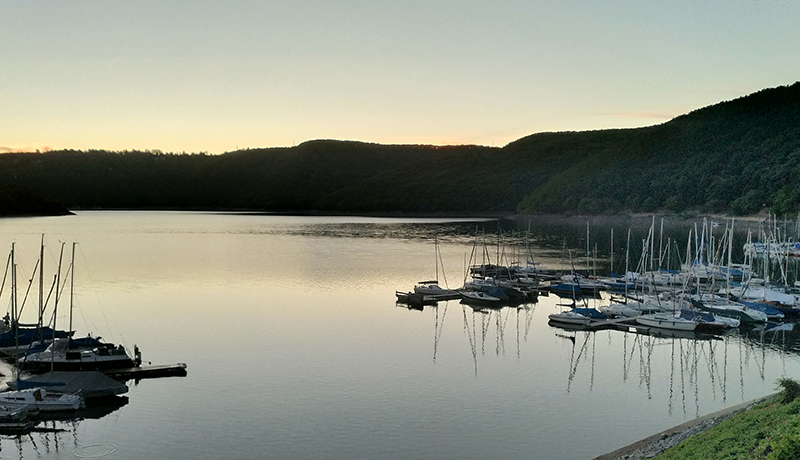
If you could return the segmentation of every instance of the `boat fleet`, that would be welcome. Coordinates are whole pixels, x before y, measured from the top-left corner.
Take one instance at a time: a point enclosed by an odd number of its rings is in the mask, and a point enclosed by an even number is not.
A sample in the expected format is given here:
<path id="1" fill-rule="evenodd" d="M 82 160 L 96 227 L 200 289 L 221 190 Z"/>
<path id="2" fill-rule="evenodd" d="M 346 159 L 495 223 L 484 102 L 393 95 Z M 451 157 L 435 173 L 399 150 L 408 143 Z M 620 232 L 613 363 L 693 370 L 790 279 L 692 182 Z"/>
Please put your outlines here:
<path id="1" fill-rule="evenodd" d="M 56 323 L 60 299 L 66 287 L 62 281 L 63 242 L 53 284 L 48 288 L 44 282 L 44 237 L 42 237 L 40 254 L 36 267 L 22 298 L 17 287 L 17 266 L 15 244 L 12 245 L 0 287 L 0 298 L 9 298 L 9 311 L 0 322 L 0 357 L 12 372 L 0 384 L 0 434 L 19 434 L 31 431 L 38 421 L 56 417 L 67 418 L 86 409 L 108 406 L 117 408 L 127 403 L 127 398 L 121 405 L 117 399 L 128 392 L 127 379 L 186 375 L 186 365 L 182 363 L 168 366 L 142 366 L 141 352 L 136 345 L 131 352 L 121 344 L 115 344 L 91 335 L 76 338 L 72 323 L 75 243 L 72 247 L 72 260 L 65 272 L 69 275 L 69 323 L 67 328 L 61 330 Z M 32 325 L 19 322 L 38 273 L 39 285 L 38 321 Z M 52 313 L 46 312 L 52 303 Z"/>
<path id="2" fill-rule="evenodd" d="M 491 308 L 536 301 L 536 296 L 554 294 L 568 301 L 566 309 L 548 316 L 551 325 L 592 329 L 633 326 L 675 331 L 698 331 L 714 333 L 745 326 L 781 323 L 800 316 L 800 282 L 787 283 L 788 261 L 793 252 L 781 250 L 787 256 L 782 259 L 787 265 L 781 267 L 782 279 L 778 282 L 770 282 L 770 265 L 763 263 L 763 273 L 757 273 L 754 263 L 753 242 L 750 233 L 744 248 L 744 263 L 733 263 L 733 223 L 726 227 L 722 237 L 712 238 L 713 227 L 704 222 L 702 229 L 690 229 L 683 263 L 672 270 L 661 265 L 670 259 L 668 252 L 672 246 L 656 247 L 655 218 L 647 237 L 643 240 L 641 256 L 635 269 L 630 269 L 626 250 L 625 275 L 596 276 L 590 273 L 588 260 L 585 270 L 576 270 L 570 253 L 570 270 L 559 272 L 546 269 L 528 259 L 524 262 L 470 264 L 463 286 L 455 289 L 441 287 L 437 279 L 418 283 L 411 291 L 396 291 L 397 301 L 413 308 L 434 304 L 439 301 L 457 299 L 476 308 Z M 599 308 L 590 307 L 586 299 L 601 299 Z M 587 223 L 587 259 L 590 254 Z M 782 247 L 790 247 L 796 243 L 784 242 Z M 627 248 L 631 248 L 629 231 Z"/>

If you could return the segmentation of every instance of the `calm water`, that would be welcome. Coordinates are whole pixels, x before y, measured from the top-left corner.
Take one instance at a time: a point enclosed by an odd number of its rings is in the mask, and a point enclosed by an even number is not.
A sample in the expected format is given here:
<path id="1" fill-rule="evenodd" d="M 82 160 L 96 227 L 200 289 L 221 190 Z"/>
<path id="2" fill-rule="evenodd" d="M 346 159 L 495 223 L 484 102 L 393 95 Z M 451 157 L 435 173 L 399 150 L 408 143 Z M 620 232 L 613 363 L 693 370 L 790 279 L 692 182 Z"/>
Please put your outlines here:
<path id="1" fill-rule="evenodd" d="M 535 304 L 481 313 L 453 301 L 418 311 L 395 305 L 395 290 L 410 290 L 415 282 L 434 276 L 434 235 L 438 236 L 449 286 L 459 286 L 477 228 L 495 233 L 498 223 L 342 217 L 305 217 L 127 212 L 83 212 L 71 217 L 0 219 L 0 248 L 16 244 L 21 279 L 28 279 L 38 256 L 39 239 L 44 233 L 47 247 L 46 268 L 52 281 L 61 242 L 77 241 L 75 329 L 79 335 L 89 332 L 143 351 L 143 359 L 155 364 L 188 363 L 188 377 L 130 382 L 127 405 L 83 420 L 42 423 L 30 436 L 0 438 L 1 458 L 57 458 L 100 457 L 120 459 L 166 458 L 225 459 L 366 459 L 503 458 L 580 459 L 596 456 L 692 418 L 771 393 L 779 376 L 800 376 L 796 332 L 734 334 L 713 340 L 660 338 L 618 331 L 572 332 L 547 326 L 547 315 L 560 310 L 558 297 L 540 297 Z M 564 263 L 555 243 L 533 251 L 546 265 Z M 65 326 L 68 313 L 59 311 L 58 323 Z M 8 306 L 6 291 L 0 301 Z"/>

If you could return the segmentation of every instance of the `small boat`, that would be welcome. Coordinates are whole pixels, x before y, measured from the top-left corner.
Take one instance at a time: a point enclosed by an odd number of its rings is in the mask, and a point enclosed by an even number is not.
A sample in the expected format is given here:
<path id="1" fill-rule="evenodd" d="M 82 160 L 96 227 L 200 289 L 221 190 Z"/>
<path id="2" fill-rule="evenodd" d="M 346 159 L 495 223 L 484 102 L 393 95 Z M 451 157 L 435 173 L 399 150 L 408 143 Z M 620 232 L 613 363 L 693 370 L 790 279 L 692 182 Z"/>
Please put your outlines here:
<path id="1" fill-rule="evenodd" d="M 36 409 L 40 411 L 63 411 L 76 410 L 83 405 L 83 397 L 72 394 L 67 394 L 51 393 L 42 388 L 32 388 L 21 390 L 0 392 L 0 405 L 14 407 L 25 407 L 29 409 Z"/>
<path id="2" fill-rule="evenodd" d="M 439 296 L 458 295 L 458 291 L 444 288 L 438 285 L 436 281 L 423 281 L 414 286 L 414 292 L 418 294 L 427 295 Z"/>
<path id="3" fill-rule="evenodd" d="M 10 435 L 27 433 L 34 427 L 34 422 L 28 419 L 29 411 L 27 407 L 21 406 L 0 406 L 0 434 L 5 434 Z"/>
<path id="4" fill-rule="evenodd" d="M 731 301 L 715 296 L 698 296 L 696 295 L 691 297 L 691 304 L 695 307 L 718 314 L 739 319 L 743 323 L 763 323 L 768 321 L 767 314 L 762 311 L 750 308 L 740 303 Z"/>
<path id="5" fill-rule="evenodd" d="M 396 291 L 397 303 L 405 304 L 413 307 L 417 307 L 421 308 L 425 305 L 437 305 L 437 300 L 431 296 L 418 293 L 414 292 L 408 292 Z"/>
<path id="6" fill-rule="evenodd" d="M 687 331 L 692 331 L 696 329 L 698 322 L 680 317 L 669 313 L 664 312 L 662 313 L 640 315 L 635 317 L 636 322 L 645 326 L 665 329 Z"/>
<path id="7" fill-rule="evenodd" d="M 696 330 L 704 330 L 713 332 L 717 332 L 730 327 L 739 327 L 739 320 L 727 321 L 729 319 L 719 320 L 716 316 L 709 313 L 696 310 L 681 310 L 680 317 L 689 320 L 697 322 Z"/>
<path id="8" fill-rule="evenodd" d="M 444 276 L 444 269 L 438 244 L 438 237 L 435 237 L 434 243 L 435 255 L 435 279 L 431 280 L 418 282 L 413 289 L 414 293 L 426 296 L 433 296 L 439 300 L 449 300 L 459 298 L 459 291 L 444 288 L 439 285 L 439 266 L 442 265 L 442 273 Z M 445 277 L 445 285 L 447 284 Z"/>
<path id="9" fill-rule="evenodd" d="M 626 303 L 612 303 L 606 306 L 600 307 L 600 311 L 606 315 L 619 317 L 623 316 L 628 317 L 632 317 L 649 314 L 658 313 L 664 311 L 659 307 L 644 302 L 636 301 L 630 301 Z"/>
<path id="10" fill-rule="evenodd" d="M 73 394 L 78 394 L 87 400 L 119 395 L 125 393 L 129 390 L 126 384 L 111 378 L 98 371 L 89 371 L 67 372 L 54 371 L 43 374 L 33 375 L 22 375 L 5 383 L 13 390 L 18 390 L 32 388 L 49 388 L 60 393 Z"/>
<path id="11" fill-rule="evenodd" d="M 780 310 L 769 305 L 769 304 L 762 302 L 755 302 L 741 301 L 740 299 L 739 303 L 743 304 L 747 308 L 760 311 L 767 315 L 768 320 L 783 320 L 785 317 L 784 313 Z"/>
<path id="12" fill-rule="evenodd" d="M 501 298 L 489 295 L 485 292 L 481 291 L 468 291 L 461 291 L 462 300 L 469 301 L 474 301 L 488 303 L 501 303 Z"/>
<path id="13" fill-rule="evenodd" d="M 574 310 L 563 311 L 556 314 L 552 314 L 548 315 L 549 320 L 555 322 L 567 323 L 570 324 L 587 325 L 593 321 L 593 319 L 590 315 L 583 314 L 573 309 Z"/>
<path id="14" fill-rule="evenodd" d="M 40 338 L 44 341 L 43 343 L 48 344 L 55 338 L 67 338 L 73 333 L 61 330 L 54 330 L 48 326 L 38 327 L 34 326 L 30 327 L 19 325 L 12 321 L 10 329 L 0 334 L 0 354 L 13 358 L 22 353 L 26 352 L 31 347 L 41 343 Z"/>
<path id="15" fill-rule="evenodd" d="M 559 295 L 563 295 L 575 297 L 584 296 L 598 297 L 600 291 L 605 290 L 607 287 L 593 279 L 588 279 L 576 274 L 571 275 L 563 275 L 559 282 L 551 281 L 549 288 L 550 291 Z"/>

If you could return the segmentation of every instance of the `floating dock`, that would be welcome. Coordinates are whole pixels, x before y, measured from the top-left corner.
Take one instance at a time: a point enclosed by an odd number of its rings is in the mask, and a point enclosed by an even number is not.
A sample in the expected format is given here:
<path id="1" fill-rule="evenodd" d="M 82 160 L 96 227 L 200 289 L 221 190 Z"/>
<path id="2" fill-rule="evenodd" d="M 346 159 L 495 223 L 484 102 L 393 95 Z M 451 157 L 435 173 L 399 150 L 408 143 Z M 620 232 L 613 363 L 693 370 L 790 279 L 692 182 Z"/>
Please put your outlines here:
<path id="1" fill-rule="evenodd" d="M 106 375 L 117 380 L 141 379 L 169 377 L 182 377 L 187 375 L 187 365 L 184 363 L 178 363 L 176 364 L 166 365 L 144 366 L 135 367 L 120 369 L 110 369 L 101 371 Z"/>

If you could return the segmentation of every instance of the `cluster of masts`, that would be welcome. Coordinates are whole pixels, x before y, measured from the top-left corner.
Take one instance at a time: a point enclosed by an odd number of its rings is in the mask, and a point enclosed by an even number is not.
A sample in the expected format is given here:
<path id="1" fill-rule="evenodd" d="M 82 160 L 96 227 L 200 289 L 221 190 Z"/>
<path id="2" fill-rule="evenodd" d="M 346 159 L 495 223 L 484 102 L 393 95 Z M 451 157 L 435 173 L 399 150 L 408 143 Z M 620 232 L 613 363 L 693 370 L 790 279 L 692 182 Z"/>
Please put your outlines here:
<path id="1" fill-rule="evenodd" d="M 448 288 L 443 266 L 441 270 L 444 287 L 440 285 L 439 276 L 442 263 L 437 239 L 435 239 L 435 267 L 436 279 L 418 282 L 411 291 L 396 291 L 397 301 L 415 308 L 420 308 L 424 305 L 432 305 L 440 301 L 460 299 L 464 303 L 479 309 L 486 307 L 516 305 L 534 301 L 541 290 L 541 281 L 553 277 L 535 263 L 529 262 L 524 265 L 517 262 L 507 265 L 494 264 L 489 262 L 487 245 L 474 244 L 469 260 L 469 269 L 465 271 L 463 283 L 460 288 L 452 289 Z M 472 264 L 477 258 L 477 247 L 483 247 L 483 262 L 479 264 Z"/>
<path id="2" fill-rule="evenodd" d="M 114 397 L 129 390 L 124 381 L 132 375 L 148 371 L 141 367 L 141 355 L 137 346 L 133 346 L 133 356 L 129 355 L 124 346 L 102 341 L 99 337 L 88 336 L 75 338 L 72 323 L 74 280 L 75 243 L 73 243 L 71 262 L 66 270 L 69 280 L 69 327 L 65 330 L 57 328 L 58 307 L 66 286 L 62 281 L 64 243 L 62 243 L 54 278 L 47 294 L 44 271 L 44 238 L 43 236 L 39 257 L 21 300 L 19 294 L 15 243 L 11 248 L 0 288 L 0 298 L 8 291 L 9 310 L 0 324 L 0 357 L 12 367 L 13 375 L 0 385 L 0 433 L 26 432 L 32 427 L 41 413 L 76 411 L 85 406 L 87 399 Z M 37 320 L 33 325 L 19 322 L 38 272 L 39 301 Z M 48 318 L 45 313 L 52 299 L 52 315 Z"/>
<path id="3" fill-rule="evenodd" d="M 571 309 L 550 316 L 551 321 L 599 327 L 603 324 L 619 324 L 633 323 L 666 329 L 715 331 L 747 324 L 781 321 L 788 316 L 796 316 L 800 310 L 800 286 L 788 284 L 788 265 L 782 270 L 781 283 L 770 282 L 768 267 L 761 278 L 754 271 L 753 258 L 748 257 L 745 244 L 745 263 L 734 263 L 734 221 L 727 222 L 721 236 L 715 234 L 718 223 L 704 220 L 701 229 L 696 224 L 688 233 L 685 256 L 681 257 L 677 244 L 668 238 L 664 241 L 663 222 L 658 236 L 654 219 L 647 236 L 642 242 L 641 256 L 635 269 L 629 268 L 630 229 L 628 233 L 624 275 L 614 275 L 613 248 L 611 259 L 612 273 L 607 276 L 597 276 L 590 259 L 589 228 L 587 223 L 587 269 L 582 273 L 576 270 L 570 253 L 570 269 L 557 274 L 534 263 L 526 237 L 526 264 L 512 263 L 501 265 L 499 255 L 496 263 L 487 263 L 487 252 L 484 244 L 483 263 L 469 265 L 463 286 L 457 289 L 441 287 L 438 281 L 440 258 L 437 245 L 437 279 L 419 283 L 409 292 L 396 291 L 398 301 L 418 308 L 442 300 L 461 298 L 463 303 L 476 304 L 482 308 L 534 301 L 537 295 L 552 293 L 572 301 Z M 599 296 L 606 291 L 609 302 L 598 310 L 578 305 L 578 300 Z M 669 264 L 676 256 L 679 260 L 674 269 Z M 474 248 L 470 263 L 476 258 Z M 748 245 L 753 240 L 748 235 Z"/>

